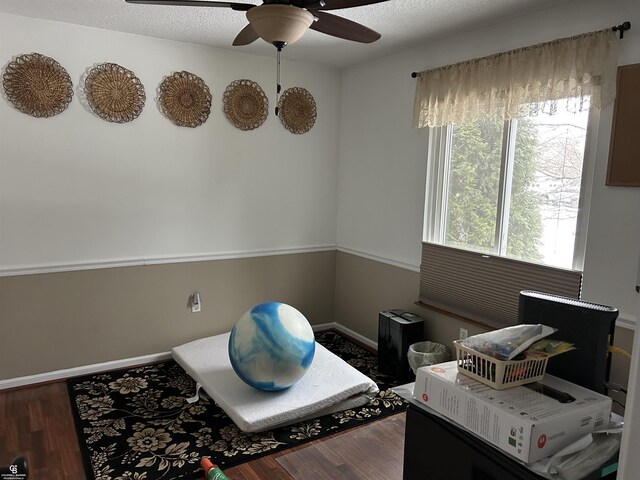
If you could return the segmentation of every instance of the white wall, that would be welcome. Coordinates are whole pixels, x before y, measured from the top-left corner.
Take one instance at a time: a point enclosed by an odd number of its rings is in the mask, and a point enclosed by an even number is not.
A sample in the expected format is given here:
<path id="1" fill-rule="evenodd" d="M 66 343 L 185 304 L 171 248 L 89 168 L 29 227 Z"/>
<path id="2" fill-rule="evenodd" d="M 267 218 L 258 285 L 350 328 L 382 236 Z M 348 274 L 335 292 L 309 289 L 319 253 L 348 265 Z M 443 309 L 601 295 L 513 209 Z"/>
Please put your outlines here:
<path id="1" fill-rule="evenodd" d="M 631 365 L 629 378 L 627 402 L 624 414 L 625 426 L 623 430 L 620 454 L 620 466 L 617 477 L 621 480 L 635 478 L 640 470 L 640 456 L 637 455 L 637 447 L 640 441 L 640 400 L 640 359 L 640 329 L 636 329 L 632 357 L 633 360 Z M 640 313 L 640 295 L 637 304 L 637 309 L 639 315 Z"/>
<path id="2" fill-rule="evenodd" d="M 415 82 L 410 73 L 555 39 L 605 28 L 630 20 L 633 26 L 620 43 L 619 64 L 640 63 L 640 5 L 636 0 L 576 1 L 422 47 L 348 68 L 343 75 L 341 114 L 339 181 L 338 245 L 341 250 L 375 258 L 415 270 L 419 268 L 426 165 L 426 130 L 411 129 Z M 604 181 L 607 163 L 612 111 L 611 107 L 603 111 L 601 116 L 584 274 L 583 299 L 615 306 L 620 309 L 622 321 L 632 325 L 637 316 L 634 290 L 640 243 L 640 188 L 606 187 Z"/>
<path id="3" fill-rule="evenodd" d="M 0 275 L 22 273 L 32 267 L 56 268 L 89 266 L 105 262 L 156 260 L 168 257 L 309 250 L 335 247 L 336 232 L 339 93 L 339 71 L 329 68 L 286 61 L 287 49 L 283 52 L 282 87 L 304 86 L 314 96 L 318 110 L 317 122 L 308 134 L 295 135 L 286 130 L 274 115 L 276 67 L 275 48 L 272 57 L 260 57 L 206 47 L 10 15 L 0 14 L 0 60 L 4 68 L 18 54 L 37 52 L 55 58 L 69 73 L 74 85 L 74 98 L 66 112 L 48 119 L 33 118 L 12 108 L 6 100 L 0 102 Z M 93 65 L 111 61 L 133 70 L 145 86 L 147 101 L 141 116 L 127 124 L 111 124 L 94 115 L 81 101 L 82 78 Z M 213 93 L 212 111 L 206 124 L 194 129 L 174 126 L 156 107 L 156 90 L 164 76 L 184 69 L 202 77 Z M 268 119 L 258 130 L 244 132 L 229 124 L 222 110 L 222 95 L 229 82 L 246 77 L 260 83 L 270 101 Z"/>

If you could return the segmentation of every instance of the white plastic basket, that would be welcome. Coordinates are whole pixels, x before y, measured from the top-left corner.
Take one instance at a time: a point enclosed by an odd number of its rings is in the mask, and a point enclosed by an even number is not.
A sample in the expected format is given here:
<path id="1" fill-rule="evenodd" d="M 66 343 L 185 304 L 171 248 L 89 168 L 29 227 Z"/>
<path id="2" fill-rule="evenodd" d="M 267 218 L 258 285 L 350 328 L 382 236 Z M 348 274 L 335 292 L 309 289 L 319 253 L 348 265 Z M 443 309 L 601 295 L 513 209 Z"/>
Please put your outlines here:
<path id="1" fill-rule="evenodd" d="M 537 354 L 528 354 L 527 358 L 523 360 L 502 361 L 469 348 L 461 344 L 459 340 L 453 342 L 456 351 L 457 367 L 459 372 L 494 388 L 500 390 L 541 380 L 546 370 L 548 355 L 543 353 Z"/>

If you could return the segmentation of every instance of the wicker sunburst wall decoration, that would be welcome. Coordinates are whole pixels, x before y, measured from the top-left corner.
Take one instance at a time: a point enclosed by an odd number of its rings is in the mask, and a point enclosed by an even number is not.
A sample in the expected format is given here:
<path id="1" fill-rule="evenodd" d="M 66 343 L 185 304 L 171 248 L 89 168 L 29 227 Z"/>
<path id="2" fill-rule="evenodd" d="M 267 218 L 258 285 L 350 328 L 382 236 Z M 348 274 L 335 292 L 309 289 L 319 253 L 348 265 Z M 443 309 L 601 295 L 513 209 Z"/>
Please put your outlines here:
<path id="1" fill-rule="evenodd" d="M 34 117 L 50 117 L 58 114 L 65 110 L 71 102 L 73 94 L 73 87 L 69 74 L 55 59 L 37 53 L 19 55 L 8 64 L 3 75 L 3 88 L 9 102 L 17 110 Z"/>
<path id="2" fill-rule="evenodd" d="M 133 72 L 119 65 L 112 63 L 102 63 L 92 68 L 87 75 L 84 86 L 84 92 L 90 107 L 98 116 L 110 122 L 119 123 L 130 122 L 139 116 L 144 106 L 146 98 L 143 85 Z"/>
<path id="3" fill-rule="evenodd" d="M 303 134 L 309 131 L 315 123 L 317 115 L 317 110 L 315 101 L 313 97 L 306 89 L 299 87 L 292 87 L 283 92 L 278 104 L 279 115 L 281 122 L 286 129 L 296 134 Z"/>
<path id="4" fill-rule="evenodd" d="M 203 124 L 208 118 L 211 108 L 212 97 L 209 88 L 201 78 L 191 72 L 181 71 L 172 74 L 164 79 L 159 88 L 159 105 L 161 112 L 176 125 L 194 128 Z"/>
<path id="5" fill-rule="evenodd" d="M 268 100 L 261 87 L 255 82 L 245 79 L 233 81 L 226 89 L 223 96 L 223 106 L 225 115 L 232 124 L 238 128 L 244 130 L 251 130 L 260 127 L 266 119 L 268 114 Z"/>

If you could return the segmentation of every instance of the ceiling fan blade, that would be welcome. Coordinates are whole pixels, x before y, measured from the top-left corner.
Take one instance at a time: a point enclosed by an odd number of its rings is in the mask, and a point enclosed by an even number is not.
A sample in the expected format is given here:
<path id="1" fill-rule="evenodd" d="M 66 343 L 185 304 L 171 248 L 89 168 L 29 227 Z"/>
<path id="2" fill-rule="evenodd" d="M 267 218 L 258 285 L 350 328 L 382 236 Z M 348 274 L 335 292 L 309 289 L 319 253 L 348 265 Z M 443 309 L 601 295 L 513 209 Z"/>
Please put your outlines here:
<path id="1" fill-rule="evenodd" d="M 135 4 L 170 6 L 213 7 L 217 7 L 230 8 L 239 11 L 247 11 L 256 5 L 236 2 L 203 1 L 193 0 L 124 0 L 128 3 Z"/>
<path id="2" fill-rule="evenodd" d="M 390 0 L 324 0 L 324 6 L 315 7 L 311 5 L 308 8 L 311 10 L 335 10 L 340 9 L 357 7 L 370 5 L 385 2 Z M 313 0 L 306 3 L 319 3 L 315 0 Z"/>
<path id="3" fill-rule="evenodd" d="M 353 21 L 327 13 L 316 11 L 311 12 L 319 19 L 313 22 L 309 28 L 329 35 L 348 40 L 364 43 L 372 43 L 380 38 L 381 34 L 371 29 Z"/>
<path id="4" fill-rule="evenodd" d="M 234 46 L 240 46 L 247 45 L 253 42 L 259 38 L 258 35 L 250 24 L 249 24 L 237 35 L 232 44 Z"/>

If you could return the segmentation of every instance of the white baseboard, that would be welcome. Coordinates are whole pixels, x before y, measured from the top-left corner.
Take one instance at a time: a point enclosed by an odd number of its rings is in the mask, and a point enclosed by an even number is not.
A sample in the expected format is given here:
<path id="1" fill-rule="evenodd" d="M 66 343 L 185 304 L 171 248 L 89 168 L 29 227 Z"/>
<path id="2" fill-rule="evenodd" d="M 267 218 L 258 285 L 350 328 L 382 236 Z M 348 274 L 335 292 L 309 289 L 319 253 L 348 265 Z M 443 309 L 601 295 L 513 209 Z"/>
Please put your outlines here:
<path id="1" fill-rule="evenodd" d="M 320 324 L 312 326 L 314 331 L 320 331 L 330 329 L 334 329 L 362 343 L 367 346 L 377 350 L 377 343 L 350 329 L 336 322 L 332 322 L 330 323 Z"/>
<path id="2" fill-rule="evenodd" d="M 4 380 L 0 380 L 0 390 L 7 389 L 70 378 L 76 376 L 87 375 L 106 371 L 171 359 L 171 352 L 160 353 L 124 359 L 53 371 L 39 374 L 20 377 Z M 372 348 L 377 349 L 377 343 L 340 324 L 335 322 L 312 325 L 313 331 L 319 331 L 331 329 L 337 330 Z"/>
<path id="3" fill-rule="evenodd" d="M 118 360 L 59 370 L 38 374 L 20 377 L 4 380 L 0 380 L 0 390 L 65 379 L 76 376 L 85 375 L 122 368 L 171 359 L 171 352 L 160 353 Z"/>

